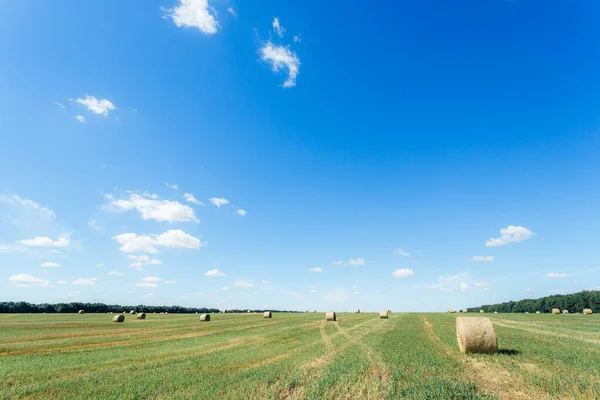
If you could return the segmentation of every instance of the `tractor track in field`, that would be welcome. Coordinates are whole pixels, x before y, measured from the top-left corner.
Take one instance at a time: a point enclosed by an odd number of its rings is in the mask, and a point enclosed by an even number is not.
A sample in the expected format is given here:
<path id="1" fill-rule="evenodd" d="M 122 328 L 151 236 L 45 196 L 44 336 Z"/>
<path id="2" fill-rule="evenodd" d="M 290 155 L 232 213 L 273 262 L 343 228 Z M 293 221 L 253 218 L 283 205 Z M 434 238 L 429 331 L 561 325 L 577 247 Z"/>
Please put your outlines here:
<path id="1" fill-rule="evenodd" d="M 420 314 L 419 317 L 423 323 L 423 328 L 427 337 L 438 347 L 442 349 L 449 357 L 464 365 L 465 368 L 476 384 L 485 392 L 493 394 L 497 396 L 501 399 L 519 400 L 532 399 L 545 399 L 549 397 L 545 394 L 539 392 L 527 386 L 520 375 L 513 374 L 493 360 L 477 360 L 477 355 L 464 355 L 444 343 L 434 332 L 431 323 L 427 320 L 425 316 Z M 528 387 L 528 394 L 517 389 L 518 388 Z"/>
<path id="2" fill-rule="evenodd" d="M 494 320 L 493 323 L 499 326 L 505 327 L 511 329 L 515 329 L 530 333 L 558 338 L 563 339 L 575 340 L 597 345 L 600 344 L 600 340 L 596 339 L 582 338 L 580 334 L 567 334 L 549 331 L 544 329 L 539 329 L 527 327 L 526 323 L 513 321 L 502 321 Z"/>

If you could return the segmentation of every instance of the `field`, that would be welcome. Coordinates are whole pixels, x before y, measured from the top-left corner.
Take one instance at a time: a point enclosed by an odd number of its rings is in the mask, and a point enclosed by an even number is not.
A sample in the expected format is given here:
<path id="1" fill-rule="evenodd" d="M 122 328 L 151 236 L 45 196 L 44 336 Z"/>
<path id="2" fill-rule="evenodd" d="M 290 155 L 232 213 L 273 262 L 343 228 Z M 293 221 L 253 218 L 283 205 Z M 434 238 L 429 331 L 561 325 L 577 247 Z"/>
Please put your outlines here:
<path id="1" fill-rule="evenodd" d="M 580 315 L 486 314 L 493 322 L 499 339 L 500 353 L 492 355 L 464 355 L 458 352 L 455 330 L 455 315 L 426 313 L 391 314 L 390 320 L 379 319 L 376 314 L 338 313 L 338 322 L 325 322 L 323 313 L 273 314 L 273 319 L 264 319 L 261 314 L 214 314 L 211 322 L 201 323 L 198 315 L 149 314 L 147 320 L 137 320 L 128 314 L 124 323 L 112 323 L 112 315 L 88 314 L 0 315 L 0 398 L 62 399 L 129 398 L 194 398 L 244 399 L 323 398 L 421 399 L 554 398 L 593 398 L 600 393 L 600 317 Z"/>

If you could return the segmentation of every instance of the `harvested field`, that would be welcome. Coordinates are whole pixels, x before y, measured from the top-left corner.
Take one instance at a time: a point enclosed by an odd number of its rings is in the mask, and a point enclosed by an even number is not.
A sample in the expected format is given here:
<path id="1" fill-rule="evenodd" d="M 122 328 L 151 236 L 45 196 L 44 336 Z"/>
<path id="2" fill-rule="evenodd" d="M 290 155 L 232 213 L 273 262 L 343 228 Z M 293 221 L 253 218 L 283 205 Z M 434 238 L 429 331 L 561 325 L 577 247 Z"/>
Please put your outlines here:
<path id="1" fill-rule="evenodd" d="M 200 323 L 197 315 L 150 315 L 144 320 L 129 318 L 117 325 L 105 314 L 0 315 L 0 398 L 63 399 L 118 398 L 246 398 L 250 399 L 353 398 L 441 398 L 447 399 L 521 398 L 544 399 L 573 398 L 592 399 L 600 390 L 600 344 L 595 339 L 600 333 L 600 319 L 595 315 L 572 314 L 561 319 L 554 315 L 488 314 L 498 336 L 499 354 L 460 354 L 456 337 L 456 313 L 396 313 L 387 320 L 379 318 L 379 313 L 360 313 L 341 314 L 336 322 L 325 322 L 324 313 L 279 314 L 273 319 L 257 318 L 251 314 L 217 314 L 209 324 Z"/>

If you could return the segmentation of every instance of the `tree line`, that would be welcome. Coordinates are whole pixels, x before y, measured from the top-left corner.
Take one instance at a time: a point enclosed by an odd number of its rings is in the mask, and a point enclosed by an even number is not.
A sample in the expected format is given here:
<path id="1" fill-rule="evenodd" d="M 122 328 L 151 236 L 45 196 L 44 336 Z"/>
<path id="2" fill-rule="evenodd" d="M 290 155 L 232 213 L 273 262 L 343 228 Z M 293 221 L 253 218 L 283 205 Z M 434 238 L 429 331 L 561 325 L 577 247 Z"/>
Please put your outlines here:
<path id="1" fill-rule="evenodd" d="M 561 310 L 567 310 L 571 313 L 581 313 L 584 308 L 590 308 L 595 313 L 600 312 L 600 291 L 583 291 L 578 293 L 563 295 L 553 295 L 536 299 L 526 299 L 518 301 L 511 301 L 497 304 L 487 305 L 483 305 L 480 307 L 467 308 L 468 312 L 477 312 L 482 309 L 486 312 L 513 313 L 522 313 L 526 312 L 533 313 L 537 311 L 544 313 L 549 313 L 553 308 L 557 308 Z"/>
<path id="2" fill-rule="evenodd" d="M 76 313 L 80 310 L 84 310 L 88 313 L 105 313 L 112 312 L 116 313 L 133 311 L 137 312 L 156 313 L 166 312 L 175 314 L 204 313 L 219 313 L 220 309 L 202 307 L 202 308 L 193 307 L 171 306 L 133 305 L 109 305 L 101 303 L 90 303 L 76 302 L 51 304 L 47 303 L 35 304 L 24 302 L 0 302 L 0 313 Z M 227 310 L 228 313 L 247 313 L 247 309 L 241 310 L 236 309 L 232 310 Z M 253 312 L 262 312 L 266 311 L 279 312 L 284 311 L 272 310 L 250 310 Z"/>

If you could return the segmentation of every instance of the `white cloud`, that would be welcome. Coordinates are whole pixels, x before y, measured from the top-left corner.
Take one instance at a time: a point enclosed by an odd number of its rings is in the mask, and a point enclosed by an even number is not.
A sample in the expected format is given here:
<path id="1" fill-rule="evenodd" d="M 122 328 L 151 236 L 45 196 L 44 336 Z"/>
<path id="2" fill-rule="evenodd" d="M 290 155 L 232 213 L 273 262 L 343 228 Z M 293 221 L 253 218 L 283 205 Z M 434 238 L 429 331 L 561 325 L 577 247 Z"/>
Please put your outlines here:
<path id="1" fill-rule="evenodd" d="M 352 259 L 349 259 L 347 263 L 351 266 L 362 266 L 366 265 L 366 262 L 364 258 L 356 258 Z"/>
<path id="2" fill-rule="evenodd" d="M 97 266 L 95 267 L 102 267 L 105 265 L 101 263 L 99 263 L 95 265 Z"/>
<path id="3" fill-rule="evenodd" d="M 18 287 L 22 287 L 27 288 L 35 286 L 40 287 L 51 287 L 50 282 L 39 278 L 37 278 L 31 275 L 20 273 L 22 274 L 13 275 L 9 277 L 9 281 L 13 284 Z"/>
<path id="4" fill-rule="evenodd" d="M 165 185 L 170 188 L 176 190 L 180 189 L 179 188 L 177 184 L 170 184 L 167 182 L 165 182 Z M 152 197 L 153 198 L 158 198 L 158 196 L 153 194 Z"/>
<path id="5" fill-rule="evenodd" d="M 152 276 L 148 277 L 146 277 L 141 279 L 142 282 L 151 283 L 156 282 L 160 282 L 161 280 L 161 278 Z"/>
<path id="6" fill-rule="evenodd" d="M 107 116 L 111 110 L 115 110 L 113 103 L 106 99 L 98 99 L 94 96 L 85 95 L 85 98 L 77 98 L 75 101 L 80 104 L 85 106 L 89 110 L 96 114 Z"/>
<path id="7" fill-rule="evenodd" d="M 238 16 L 236 12 L 232 7 L 228 7 L 227 9 L 227 13 L 228 12 L 233 16 L 237 18 L 237 16 Z"/>
<path id="8" fill-rule="evenodd" d="M 165 284 L 176 284 L 176 281 L 174 280 L 166 280 L 162 282 Z"/>
<path id="9" fill-rule="evenodd" d="M 410 256 L 410 253 L 407 252 L 402 249 L 398 248 L 399 249 L 394 250 L 394 254 L 396 255 L 403 256 Z"/>
<path id="10" fill-rule="evenodd" d="M 270 283 L 270 281 L 266 280 L 262 280 L 261 283 L 265 285 L 271 284 Z"/>
<path id="11" fill-rule="evenodd" d="M 56 101 L 52 102 L 59 107 L 63 109 L 66 109 L 66 105 L 65 107 L 62 103 Z"/>
<path id="12" fill-rule="evenodd" d="M 532 291 L 532 289 L 528 288 L 526 288 L 525 291 L 529 293 L 533 292 Z"/>
<path id="13" fill-rule="evenodd" d="M 209 199 L 212 204 L 217 207 L 221 207 L 223 205 L 229 204 L 229 201 L 224 198 L 211 198 Z"/>
<path id="14" fill-rule="evenodd" d="M 398 269 L 393 272 L 392 275 L 393 277 L 398 278 L 404 278 L 413 277 L 415 274 L 413 270 L 408 268 L 401 268 L 403 269 Z"/>
<path id="15" fill-rule="evenodd" d="M 490 286 L 490 283 L 486 282 L 476 282 L 472 285 L 477 288 L 486 288 Z"/>
<path id="16" fill-rule="evenodd" d="M 181 230 L 169 230 L 159 235 L 154 234 L 146 235 L 138 235 L 134 233 L 123 233 L 112 238 L 122 245 L 119 250 L 126 253 L 159 253 L 157 247 L 182 248 L 189 249 L 198 249 L 206 245 L 198 239 L 188 234 Z"/>
<path id="17" fill-rule="evenodd" d="M 275 32 L 281 38 L 283 37 L 285 30 L 286 29 L 282 26 L 281 25 L 279 20 L 278 17 L 274 17 L 273 22 L 272 20 L 272 25 Z"/>
<path id="18" fill-rule="evenodd" d="M 163 262 L 157 259 L 152 259 L 148 256 L 146 255 L 129 255 L 129 258 L 134 261 L 128 265 L 140 271 L 142 270 L 144 265 L 161 265 L 162 263 Z"/>
<path id="19" fill-rule="evenodd" d="M 500 238 L 491 238 L 484 244 L 488 247 L 491 247 L 505 245 L 514 242 L 518 242 L 526 240 L 535 235 L 535 234 L 527 228 L 520 226 L 511 225 L 507 227 L 500 230 L 501 236 Z"/>
<path id="20" fill-rule="evenodd" d="M 492 262 L 494 261 L 494 257 L 492 256 L 473 256 L 471 259 L 471 261 L 476 262 Z"/>
<path id="21" fill-rule="evenodd" d="M 461 282 L 460 285 L 460 291 L 465 292 L 469 291 L 473 289 L 473 287 L 467 283 L 463 282 Z"/>
<path id="22" fill-rule="evenodd" d="M 336 260 L 338 261 L 333 261 L 332 264 L 335 265 L 342 265 L 343 262 L 340 260 Z"/>
<path id="23" fill-rule="evenodd" d="M 123 273 L 116 271 L 112 270 L 108 272 L 108 275 L 111 276 L 123 276 Z"/>
<path id="24" fill-rule="evenodd" d="M 546 277 L 551 278 L 565 278 L 569 277 L 569 275 L 565 273 L 548 273 L 546 276 Z"/>
<path id="25" fill-rule="evenodd" d="M 39 265 L 42 267 L 51 268 L 56 268 L 60 267 L 60 264 L 53 262 L 45 262 Z"/>
<path id="26" fill-rule="evenodd" d="M 81 123 L 86 123 L 86 119 L 85 117 L 81 115 L 76 115 L 78 116 L 73 117 Z"/>
<path id="27" fill-rule="evenodd" d="M 213 269 L 208 271 L 203 275 L 207 276 L 214 277 L 220 277 L 225 276 L 225 274 L 217 269 Z"/>
<path id="28" fill-rule="evenodd" d="M 315 268 L 310 268 L 309 271 L 314 272 L 321 272 L 324 270 L 320 267 L 313 267 Z"/>
<path id="29" fill-rule="evenodd" d="M 62 285 L 68 283 L 66 281 L 60 280 L 57 282 L 57 284 Z"/>
<path id="30" fill-rule="evenodd" d="M 46 207 L 39 206 L 39 203 L 29 199 L 20 197 L 20 196 L 14 194 L 12 195 L 0 195 L 0 201 L 6 203 L 18 204 L 18 205 L 38 211 L 44 217 L 48 219 L 54 219 L 56 215 L 52 210 Z"/>
<path id="31" fill-rule="evenodd" d="M 318 293 L 318 290 L 310 289 L 307 291 L 310 293 Z"/>
<path id="32" fill-rule="evenodd" d="M 276 72 L 283 68 L 288 68 L 288 77 L 282 87 L 288 88 L 296 85 L 296 79 L 299 73 L 300 61 L 295 52 L 292 51 L 287 47 L 279 45 L 275 45 L 269 41 L 259 49 L 259 53 L 263 61 L 270 63 L 273 71 Z"/>
<path id="33" fill-rule="evenodd" d="M 237 211 L 236 209 L 236 213 L 241 216 L 245 216 L 247 213 L 246 211 L 242 209 L 238 209 Z"/>
<path id="34" fill-rule="evenodd" d="M 175 222 L 190 222 L 200 223 L 192 207 L 182 204 L 177 201 L 162 200 L 158 200 L 156 195 L 146 194 L 142 195 L 131 193 L 128 200 L 116 199 L 111 195 L 106 196 L 111 202 L 109 206 L 103 208 L 108 211 L 120 211 L 137 210 L 141 215 L 144 220 L 153 220 L 172 223 Z"/>
<path id="35" fill-rule="evenodd" d="M 203 205 L 205 204 L 196 199 L 193 195 L 189 193 L 185 193 L 183 196 L 186 201 L 189 202 L 199 205 Z"/>
<path id="36" fill-rule="evenodd" d="M 81 285 L 94 285 L 96 280 L 96 278 L 88 278 L 90 279 L 82 278 L 78 278 L 74 280 L 73 279 L 72 284 Z"/>
<path id="37" fill-rule="evenodd" d="M 293 39 L 294 43 L 299 43 L 303 40 L 302 39 L 300 34 L 297 34 L 293 36 Z"/>
<path id="38" fill-rule="evenodd" d="M 154 288 L 158 287 L 158 284 L 152 283 L 147 283 L 143 282 L 145 283 L 137 283 L 136 286 L 142 288 Z"/>
<path id="39" fill-rule="evenodd" d="M 70 242 L 67 238 L 62 237 L 56 240 L 54 240 L 48 237 L 36 237 L 32 239 L 21 240 L 17 242 L 26 246 L 47 247 L 60 247 L 67 248 Z"/>
<path id="40" fill-rule="evenodd" d="M 250 282 L 242 280 L 237 280 L 239 281 L 235 281 L 234 286 L 243 287 L 254 287 L 254 284 Z"/>
<path id="41" fill-rule="evenodd" d="M 162 8 L 167 14 L 166 16 L 171 18 L 177 27 L 191 27 L 196 28 L 208 35 L 216 34 L 219 24 L 214 15 L 210 11 L 208 0 L 179 0 L 179 4 L 173 9 Z"/>
<path id="42" fill-rule="evenodd" d="M 229 290 L 231 289 L 227 286 L 223 286 L 225 287 L 221 287 L 221 290 Z"/>

